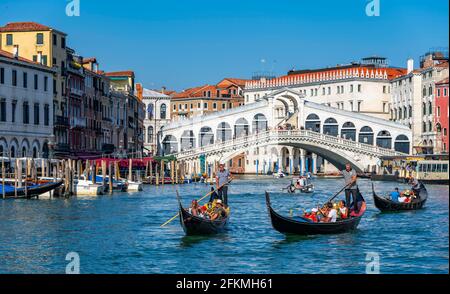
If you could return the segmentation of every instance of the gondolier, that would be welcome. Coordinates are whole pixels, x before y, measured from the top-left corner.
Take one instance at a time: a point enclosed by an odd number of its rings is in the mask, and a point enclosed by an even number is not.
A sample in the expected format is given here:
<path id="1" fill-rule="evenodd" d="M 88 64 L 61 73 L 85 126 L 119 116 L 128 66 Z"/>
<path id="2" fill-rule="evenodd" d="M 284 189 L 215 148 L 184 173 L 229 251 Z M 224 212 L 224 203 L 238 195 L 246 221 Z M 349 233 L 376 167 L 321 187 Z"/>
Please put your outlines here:
<path id="1" fill-rule="evenodd" d="M 216 185 L 219 197 L 222 199 L 225 205 L 228 205 L 228 194 L 227 196 L 228 190 L 228 182 L 232 180 L 232 177 L 230 172 L 226 169 L 225 170 L 225 165 L 222 163 L 219 164 L 219 169 L 216 175 Z"/>
<path id="2" fill-rule="evenodd" d="M 340 171 L 344 177 L 346 187 L 345 191 L 346 203 L 347 207 L 350 208 L 351 201 L 350 200 L 350 196 L 352 197 L 354 205 L 354 209 L 355 213 L 358 213 L 359 209 L 357 205 L 356 206 L 357 200 L 358 191 L 357 180 L 357 176 L 356 171 L 352 168 L 350 163 L 347 163 L 344 170 Z"/>

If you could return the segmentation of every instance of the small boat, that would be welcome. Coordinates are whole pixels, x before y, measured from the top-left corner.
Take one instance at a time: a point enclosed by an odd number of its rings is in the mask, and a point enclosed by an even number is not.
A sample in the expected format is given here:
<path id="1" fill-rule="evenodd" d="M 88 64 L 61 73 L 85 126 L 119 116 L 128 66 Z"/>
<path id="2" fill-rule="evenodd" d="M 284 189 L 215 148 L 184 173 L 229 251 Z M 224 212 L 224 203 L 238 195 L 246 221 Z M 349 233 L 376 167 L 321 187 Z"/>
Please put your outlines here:
<path id="1" fill-rule="evenodd" d="M 289 186 L 283 189 L 283 190 L 287 190 L 287 192 L 291 194 L 298 193 L 313 193 L 315 189 L 314 185 L 310 179 L 306 177 L 302 177 L 298 178 L 293 178 Z"/>
<path id="2" fill-rule="evenodd" d="M 281 233 L 288 234 L 306 235 L 331 234 L 346 233 L 355 230 L 359 224 L 361 219 L 365 212 L 365 204 L 359 211 L 358 215 L 343 220 L 339 220 L 333 223 L 321 223 L 313 222 L 301 217 L 286 217 L 279 214 L 272 208 L 269 193 L 266 191 L 266 203 L 273 228 Z M 366 202 L 360 193 L 360 198 L 362 202 Z"/>
<path id="3" fill-rule="evenodd" d="M 226 218 L 221 218 L 223 219 L 213 221 L 194 216 L 187 211 L 182 205 L 180 196 L 177 190 L 177 196 L 179 207 L 179 211 L 180 223 L 186 235 L 210 235 L 217 234 L 223 232 L 226 228 L 229 218 L 229 213 Z"/>
<path id="4" fill-rule="evenodd" d="M 284 178 L 285 176 L 284 172 L 280 169 L 275 173 L 272 175 L 276 178 Z"/>
<path id="5" fill-rule="evenodd" d="M 36 184 L 30 185 L 26 187 L 17 188 L 15 193 L 15 187 L 11 185 L 4 185 L 4 186 L 0 184 L 0 199 L 5 191 L 5 198 L 32 198 L 48 192 L 53 190 L 63 184 L 62 180 L 57 182 L 50 182 L 42 184 Z"/>
<path id="6" fill-rule="evenodd" d="M 126 181 L 127 185 L 127 191 L 130 192 L 138 192 L 143 190 L 143 183 L 139 181 Z"/>
<path id="7" fill-rule="evenodd" d="M 383 197 L 377 195 L 374 189 L 374 185 L 372 183 L 372 188 L 374 201 L 375 205 L 379 210 L 383 211 L 402 211 L 415 210 L 423 208 L 427 200 L 428 196 L 428 192 L 423 183 L 420 183 L 420 187 L 417 191 L 413 189 L 416 198 L 412 199 L 410 203 L 405 203 L 395 202 L 387 198 Z"/>
<path id="8" fill-rule="evenodd" d="M 116 190 L 124 192 L 127 191 L 127 184 L 126 182 L 121 180 L 117 180 L 113 178 L 112 181 L 113 190 Z M 98 175 L 95 177 L 96 183 L 102 183 L 103 181 L 103 177 L 102 175 Z M 105 180 L 106 189 L 109 190 L 109 176 L 107 176 L 106 175 Z M 88 179 L 88 180 L 92 180 L 92 176 L 90 175 Z M 80 177 L 83 179 L 84 179 L 84 177 Z"/>

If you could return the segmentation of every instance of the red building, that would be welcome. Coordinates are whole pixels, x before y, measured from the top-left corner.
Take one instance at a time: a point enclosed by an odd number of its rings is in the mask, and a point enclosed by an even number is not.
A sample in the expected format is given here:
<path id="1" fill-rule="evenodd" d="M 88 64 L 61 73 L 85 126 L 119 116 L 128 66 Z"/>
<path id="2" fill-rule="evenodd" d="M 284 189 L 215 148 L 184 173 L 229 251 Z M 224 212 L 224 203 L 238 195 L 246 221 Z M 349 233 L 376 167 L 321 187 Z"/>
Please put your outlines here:
<path id="1" fill-rule="evenodd" d="M 449 143 L 448 131 L 449 123 L 449 78 L 447 78 L 437 83 L 436 82 L 435 93 L 435 128 L 437 135 L 437 147 L 436 153 L 448 153 Z"/>

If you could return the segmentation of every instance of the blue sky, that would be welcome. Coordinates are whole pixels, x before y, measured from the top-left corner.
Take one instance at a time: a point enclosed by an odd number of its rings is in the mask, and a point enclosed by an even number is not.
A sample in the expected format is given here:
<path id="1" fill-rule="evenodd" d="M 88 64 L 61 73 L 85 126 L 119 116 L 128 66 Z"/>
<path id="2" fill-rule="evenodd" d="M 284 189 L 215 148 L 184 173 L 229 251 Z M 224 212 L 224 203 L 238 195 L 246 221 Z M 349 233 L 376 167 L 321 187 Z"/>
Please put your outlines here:
<path id="1" fill-rule="evenodd" d="M 81 0 L 81 15 L 77 17 L 66 17 L 65 7 L 70 0 L 0 0 L 0 25 L 15 21 L 35 21 L 68 33 L 68 45 L 85 57 L 95 56 L 99 60 L 101 69 L 108 71 L 131 69 L 135 71 L 138 80 L 149 88 L 159 88 L 163 85 L 176 90 L 208 83 L 216 83 L 224 77 L 250 78 L 253 72 L 261 70 L 272 70 L 278 75 L 284 74 L 290 69 L 314 68 L 345 63 L 370 55 L 387 56 L 393 66 L 405 66 L 407 57 L 417 58 L 431 47 L 449 46 L 448 16 L 449 2 L 445 0 L 380 0 L 380 17 L 366 17 L 365 7 L 369 0 L 230 0 L 224 1 L 208 0 L 130 0 L 126 1 L 104 0 Z"/>

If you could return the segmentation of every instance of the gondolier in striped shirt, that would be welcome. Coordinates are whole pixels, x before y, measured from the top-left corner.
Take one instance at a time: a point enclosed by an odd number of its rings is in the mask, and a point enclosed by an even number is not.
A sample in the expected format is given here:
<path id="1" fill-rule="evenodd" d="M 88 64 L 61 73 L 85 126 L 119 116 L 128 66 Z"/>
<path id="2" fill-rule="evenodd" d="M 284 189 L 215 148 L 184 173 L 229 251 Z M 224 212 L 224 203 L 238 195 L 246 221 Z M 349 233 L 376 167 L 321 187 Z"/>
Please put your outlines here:
<path id="1" fill-rule="evenodd" d="M 347 207 L 350 208 L 351 201 L 350 200 L 350 196 L 352 197 L 354 205 L 354 209 L 355 213 L 359 213 L 359 209 L 357 203 L 358 190 L 357 181 L 357 176 L 356 171 L 352 168 L 350 163 L 347 163 L 345 169 L 341 171 L 341 172 L 344 177 L 346 187 L 345 191 L 346 203 Z"/>
<path id="2" fill-rule="evenodd" d="M 223 201 L 225 205 L 228 205 L 228 183 L 232 178 L 231 174 L 225 167 L 224 163 L 220 163 L 219 165 L 219 169 L 216 175 L 216 186 L 218 193 L 219 196 Z"/>

